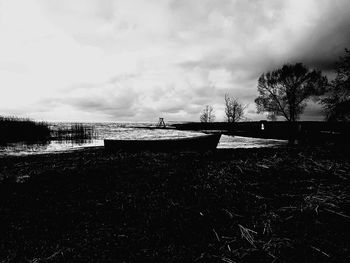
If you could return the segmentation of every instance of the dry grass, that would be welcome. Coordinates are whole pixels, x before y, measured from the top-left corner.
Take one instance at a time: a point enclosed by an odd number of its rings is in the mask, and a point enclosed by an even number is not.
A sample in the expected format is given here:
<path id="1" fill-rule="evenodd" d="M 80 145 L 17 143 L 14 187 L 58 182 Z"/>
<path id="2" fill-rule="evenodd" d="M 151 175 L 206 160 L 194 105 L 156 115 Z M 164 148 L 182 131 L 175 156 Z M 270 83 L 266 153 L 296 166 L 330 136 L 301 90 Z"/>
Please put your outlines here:
<path id="1" fill-rule="evenodd" d="M 88 150 L 80 152 L 40 156 L 4 158 L 0 159 L 3 164 L 0 173 L 7 178 L 19 178 L 29 175 L 30 179 L 20 184 L 8 179 L 0 185 L 1 230 L 0 245 L 0 262 L 17 262 L 26 260 L 30 262 L 126 262 L 151 261 L 182 262 L 186 261 L 209 262 L 350 262 L 350 239 L 345 230 L 349 228 L 350 204 L 350 160 L 345 153 L 332 149 L 311 149 L 283 149 L 221 150 L 214 154 L 176 153 L 124 153 L 106 154 L 102 149 Z"/>

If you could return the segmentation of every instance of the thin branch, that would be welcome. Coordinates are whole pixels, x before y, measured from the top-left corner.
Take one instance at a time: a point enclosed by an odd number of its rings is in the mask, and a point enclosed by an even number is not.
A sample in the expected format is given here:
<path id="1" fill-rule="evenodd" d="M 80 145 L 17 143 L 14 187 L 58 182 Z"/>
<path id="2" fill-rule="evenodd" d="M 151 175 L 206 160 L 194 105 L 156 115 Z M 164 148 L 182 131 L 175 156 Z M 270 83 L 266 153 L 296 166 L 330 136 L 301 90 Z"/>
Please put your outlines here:
<path id="1" fill-rule="evenodd" d="M 267 88 L 265 88 L 273 97 L 277 103 L 280 109 L 280 110 L 286 119 L 289 121 L 289 119 L 284 110 L 284 109 L 277 98 L 277 96 L 271 91 Z"/>

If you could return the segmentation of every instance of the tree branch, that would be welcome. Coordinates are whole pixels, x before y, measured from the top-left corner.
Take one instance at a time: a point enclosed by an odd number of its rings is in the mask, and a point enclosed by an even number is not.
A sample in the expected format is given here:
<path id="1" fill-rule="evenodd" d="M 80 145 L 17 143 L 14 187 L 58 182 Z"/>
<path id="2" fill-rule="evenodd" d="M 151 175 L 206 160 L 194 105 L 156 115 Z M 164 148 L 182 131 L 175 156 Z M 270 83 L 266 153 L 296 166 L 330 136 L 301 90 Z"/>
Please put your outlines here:
<path id="1" fill-rule="evenodd" d="M 277 103 L 279 107 L 281 112 L 285 118 L 289 121 L 289 119 L 284 110 L 284 109 L 280 103 L 276 95 L 271 91 L 267 88 L 265 88 L 273 97 L 274 99 Z"/>

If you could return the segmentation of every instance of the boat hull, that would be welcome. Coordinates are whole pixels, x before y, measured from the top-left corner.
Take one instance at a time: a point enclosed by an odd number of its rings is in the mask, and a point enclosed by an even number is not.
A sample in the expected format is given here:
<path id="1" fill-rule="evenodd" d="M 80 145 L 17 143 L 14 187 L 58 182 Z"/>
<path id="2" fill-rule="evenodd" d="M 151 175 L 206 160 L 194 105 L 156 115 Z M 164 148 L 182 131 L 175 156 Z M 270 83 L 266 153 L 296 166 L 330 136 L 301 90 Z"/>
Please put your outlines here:
<path id="1" fill-rule="evenodd" d="M 209 134 L 200 136 L 185 138 L 168 139 L 152 140 L 120 140 L 108 139 L 104 140 L 104 146 L 106 150 L 111 151 L 120 151 L 118 150 L 127 151 L 190 151 L 204 151 L 215 150 L 217 146 L 221 136 L 221 134 Z"/>

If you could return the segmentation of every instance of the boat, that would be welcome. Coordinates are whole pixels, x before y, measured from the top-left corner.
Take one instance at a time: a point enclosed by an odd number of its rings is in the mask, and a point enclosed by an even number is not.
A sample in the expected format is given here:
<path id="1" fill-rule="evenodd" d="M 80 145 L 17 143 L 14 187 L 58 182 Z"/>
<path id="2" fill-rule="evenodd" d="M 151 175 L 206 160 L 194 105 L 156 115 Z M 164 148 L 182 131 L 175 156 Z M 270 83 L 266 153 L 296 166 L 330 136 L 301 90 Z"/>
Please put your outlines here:
<path id="1" fill-rule="evenodd" d="M 107 151 L 120 151 L 118 150 L 127 151 L 191 151 L 198 151 L 203 152 L 213 150 L 215 150 L 221 137 L 221 133 L 217 133 L 215 134 L 205 134 L 197 136 L 180 138 L 162 139 L 155 139 L 133 140 L 106 139 L 104 141 L 104 146 Z"/>

